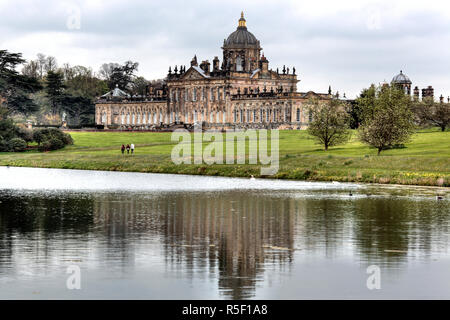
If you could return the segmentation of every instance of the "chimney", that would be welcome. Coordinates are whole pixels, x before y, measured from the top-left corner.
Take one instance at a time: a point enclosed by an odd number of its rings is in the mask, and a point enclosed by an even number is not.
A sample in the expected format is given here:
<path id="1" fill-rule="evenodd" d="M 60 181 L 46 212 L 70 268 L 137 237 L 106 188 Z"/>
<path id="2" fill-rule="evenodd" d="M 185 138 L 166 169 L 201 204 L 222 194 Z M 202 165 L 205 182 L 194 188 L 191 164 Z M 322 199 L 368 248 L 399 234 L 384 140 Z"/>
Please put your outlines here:
<path id="1" fill-rule="evenodd" d="M 200 63 L 200 67 L 205 73 L 205 74 L 209 75 L 210 71 L 210 64 L 208 60 L 204 61 L 202 61 L 201 65 Z"/>
<path id="2" fill-rule="evenodd" d="M 444 103 L 444 96 L 441 94 L 440 98 L 438 99 L 440 99 L 440 103 Z"/>
<path id="3" fill-rule="evenodd" d="M 269 71 L 268 70 L 269 61 L 267 59 L 264 55 L 265 54 L 263 54 L 260 61 L 261 66 L 261 70 L 262 74 L 268 74 Z"/>
<path id="4" fill-rule="evenodd" d="M 418 87 L 417 85 L 414 89 L 414 94 L 413 92 L 414 98 L 415 102 L 416 101 L 420 100 L 419 99 L 420 92 Z"/>
<path id="5" fill-rule="evenodd" d="M 434 98 L 434 90 L 432 86 L 428 86 L 427 88 L 423 89 L 422 90 L 422 99 L 427 98 L 435 99 Z"/>
<path id="6" fill-rule="evenodd" d="M 220 62 L 219 63 L 219 59 L 216 55 L 213 60 L 213 72 L 218 72 L 220 68 L 219 64 Z"/>

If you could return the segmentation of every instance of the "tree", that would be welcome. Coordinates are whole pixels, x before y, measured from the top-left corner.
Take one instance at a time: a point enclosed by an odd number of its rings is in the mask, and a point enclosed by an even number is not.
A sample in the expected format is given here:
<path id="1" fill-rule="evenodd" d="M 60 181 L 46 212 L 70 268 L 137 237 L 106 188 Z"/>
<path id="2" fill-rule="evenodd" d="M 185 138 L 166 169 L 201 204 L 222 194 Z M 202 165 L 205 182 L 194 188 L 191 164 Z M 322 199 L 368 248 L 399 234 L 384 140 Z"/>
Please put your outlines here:
<path id="1" fill-rule="evenodd" d="M 427 125 L 433 125 L 438 126 L 443 133 L 450 124 L 450 103 L 442 103 L 444 102 L 437 103 L 431 98 L 426 98 L 421 102 L 416 102 L 414 105 L 414 110 L 420 124 Z"/>
<path id="2" fill-rule="evenodd" d="M 133 80 L 132 85 L 131 91 L 133 95 L 145 95 L 148 89 L 149 83 L 145 78 L 140 76 L 141 77 L 137 77 Z"/>
<path id="3" fill-rule="evenodd" d="M 373 86 L 369 89 L 374 93 L 368 98 L 364 98 L 359 101 L 362 112 L 362 124 L 358 130 L 360 140 L 364 143 L 376 148 L 379 156 L 381 151 L 394 146 L 408 141 L 414 130 L 414 119 L 411 107 L 411 98 L 405 94 L 404 91 L 394 86 L 389 86 L 385 85 L 377 88 Z"/>
<path id="4" fill-rule="evenodd" d="M 49 56 L 45 59 L 44 69 L 48 75 L 49 72 L 55 72 L 57 68 L 57 62 L 55 57 Z"/>
<path id="5" fill-rule="evenodd" d="M 109 89 L 112 90 L 118 85 L 120 89 L 128 90 L 131 85 L 133 80 L 134 74 L 138 69 L 138 64 L 131 61 L 127 61 L 123 66 L 115 67 L 112 71 L 109 81 L 108 80 Z"/>
<path id="6" fill-rule="evenodd" d="M 46 56 L 44 54 L 40 53 L 38 53 L 37 56 L 37 62 L 38 66 L 39 74 L 40 79 L 43 79 L 44 75 L 46 59 Z"/>
<path id="7" fill-rule="evenodd" d="M 51 111 L 54 116 L 59 113 L 61 108 L 60 107 L 60 100 L 62 97 L 65 87 L 63 80 L 63 75 L 58 72 L 49 71 L 46 77 L 46 86 L 45 90 L 51 104 Z"/>
<path id="8" fill-rule="evenodd" d="M 9 113 L 19 113 L 28 114 L 37 110 L 37 107 L 30 98 L 30 94 L 31 94 L 43 88 L 42 87 L 37 79 L 26 75 L 20 74 L 16 71 L 17 66 L 23 64 L 25 61 L 20 53 L 10 53 L 5 50 L 0 50 L 0 100 L 6 109 L 5 110 Z"/>
<path id="9" fill-rule="evenodd" d="M 37 61 L 32 60 L 27 63 L 24 66 L 22 70 L 22 74 L 32 78 L 39 79 L 39 66 Z"/>
<path id="10" fill-rule="evenodd" d="M 64 111 L 69 115 L 70 123 L 78 125 L 83 124 L 87 124 L 94 121 L 93 120 L 95 112 L 95 106 L 92 100 L 86 97 L 81 96 L 63 95 L 60 100 L 63 112 Z"/>
<path id="11" fill-rule="evenodd" d="M 115 69 L 121 66 L 117 63 L 104 63 L 100 68 L 99 73 L 98 73 L 101 79 L 105 80 L 109 83 L 111 79 L 111 76 L 114 70 Z"/>
<path id="12" fill-rule="evenodd" d="M 312 120 L 309 124 L 308 129 L 308 133 L 317 139 L 317 142 L 323 145 L 325 150 L 327 151 L 329 147 L 345 143 L 350 139 L 351 135 L 348 124 L 349 122 L 349 117 L 346 111 L 346 106 L 340 101 L 336 99 L 332 99 L 327 103 L 318 104 L 317 100 L 313 101 L 310 110 L 312 116 Z"/>

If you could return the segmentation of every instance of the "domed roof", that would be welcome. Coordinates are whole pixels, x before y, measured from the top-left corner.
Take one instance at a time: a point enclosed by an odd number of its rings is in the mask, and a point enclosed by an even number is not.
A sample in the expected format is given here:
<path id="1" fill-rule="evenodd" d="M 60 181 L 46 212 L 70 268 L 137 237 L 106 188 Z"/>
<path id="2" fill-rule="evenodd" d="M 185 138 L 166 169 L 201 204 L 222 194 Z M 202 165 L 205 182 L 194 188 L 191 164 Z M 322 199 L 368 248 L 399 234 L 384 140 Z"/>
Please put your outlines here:
<path id="1" fill-rule="evenodd" d="M 392 80 L 393 83 L 400 84 L 410 84 L 412 83 L 408 76 L 407 76 L 401 71 L 400 70 L 400 74 L 396 75 Z"/>
<path id="2" fill-rule="evenodd" d="M 224 42 L 224 47 L 234 47 L 232 46 L 245 47 L 250 46 L 255 47 L 259 47 L 259 42 L 253 34 L 247 30 L 246 24 L 246 20 L 244 18 L 243 13 L 241 13 L 241 16 L 237 30 L 230 34 Z"/>

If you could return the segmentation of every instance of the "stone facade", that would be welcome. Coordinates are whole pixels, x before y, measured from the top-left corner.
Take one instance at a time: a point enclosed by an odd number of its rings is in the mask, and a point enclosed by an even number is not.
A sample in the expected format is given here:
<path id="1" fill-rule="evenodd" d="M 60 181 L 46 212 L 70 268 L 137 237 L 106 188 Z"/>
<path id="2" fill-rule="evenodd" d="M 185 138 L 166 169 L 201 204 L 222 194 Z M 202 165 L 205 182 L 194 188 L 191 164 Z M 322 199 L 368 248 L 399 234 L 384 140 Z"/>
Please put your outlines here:
<path id="1" fill-rule="evenodd" d="M 254 35 L 247 30 L 246 23 L 242 13 L 237 30 L 224 40 L 222 65 L 217 56 L 213 60 L 212 69 L 209 60 L 198 63 L 196 55 L 192 60 L 188 69 L 184 66 L 170 68 L 164 84 L 161 88 L 150 88 L 148 97 L 130 97 L 117 88 L 101 98 L 96 105 L 96 123 L 107 128 L 151 129 L 156 130 L 181 126 L 192 128 L 197 124 L 205 128 L 219 129 L 259 128 L 305 129 L 310 119 L 307 108 L 311 98 L 325 101 L 331 99 L 331 94 L 320 94 L 312 92 L 304 93 L 297 92 L 298 79 L 295 68 L 289 69 L 284 66 L 282 70 L 269 70 L 269 61 L 261 52 L 260 44 Z"/>

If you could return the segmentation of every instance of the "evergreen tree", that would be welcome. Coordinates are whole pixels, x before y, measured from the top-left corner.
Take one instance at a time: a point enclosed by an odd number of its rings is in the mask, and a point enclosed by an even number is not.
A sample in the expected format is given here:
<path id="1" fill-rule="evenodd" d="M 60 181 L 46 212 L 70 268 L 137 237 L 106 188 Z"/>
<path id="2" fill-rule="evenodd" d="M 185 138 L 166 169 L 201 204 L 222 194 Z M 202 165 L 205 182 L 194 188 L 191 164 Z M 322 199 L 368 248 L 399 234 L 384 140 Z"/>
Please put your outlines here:
<path id="1" fill-rule="evenodd" d="M 15 113 L 21 113 L 26 115 L 36 111 L 39 107 L 34 104 L 30 96 L 30 94 L 41 89 L 42 87 L 36 78 L 31 77 L 19 74 L 16 70 L 17 66 L 24 63 L 25 61 L 20 53 L 10 53 L 5 50 L 0 50 L 0 102 L 6 110 L 8 114 Z"/>
<path id="2" fill-rule="evenodd" d="M 46 78 L 46 86 L 45 90 L 50 102 L 51 106 L 51 111 L 53 115 L 59 114 L 61 110 L 61 100 L 63 96 L 65 87 L 63 80 L 63 75 L 58 72 L 48 71 Z"/>

